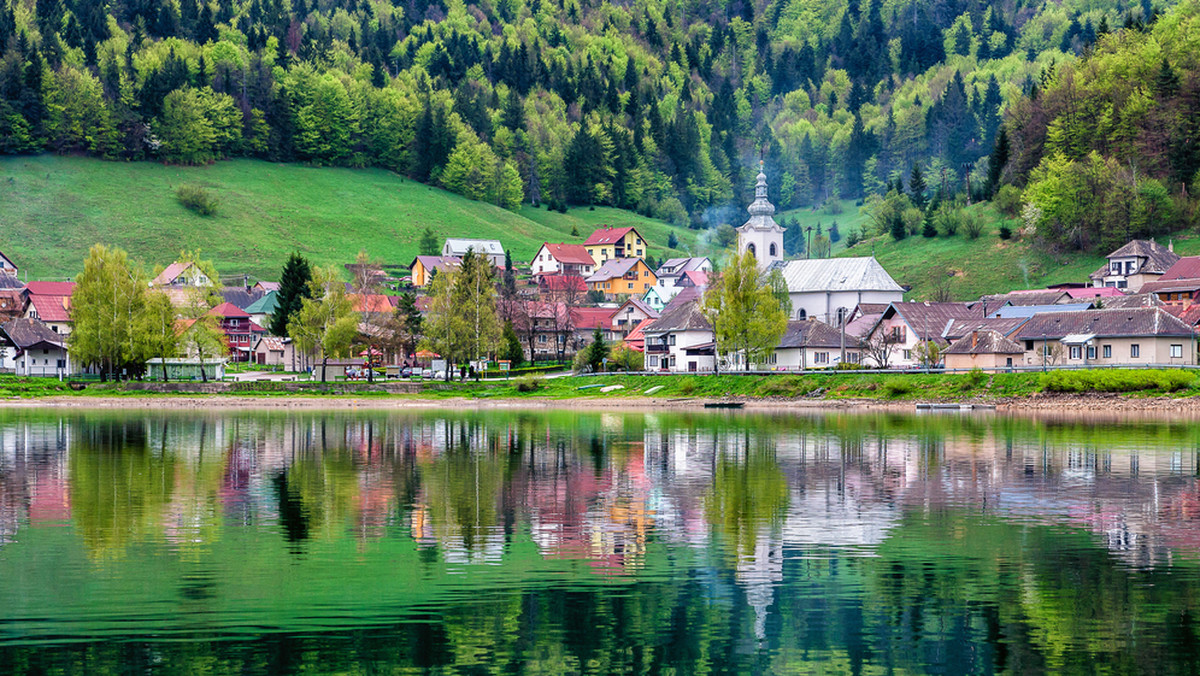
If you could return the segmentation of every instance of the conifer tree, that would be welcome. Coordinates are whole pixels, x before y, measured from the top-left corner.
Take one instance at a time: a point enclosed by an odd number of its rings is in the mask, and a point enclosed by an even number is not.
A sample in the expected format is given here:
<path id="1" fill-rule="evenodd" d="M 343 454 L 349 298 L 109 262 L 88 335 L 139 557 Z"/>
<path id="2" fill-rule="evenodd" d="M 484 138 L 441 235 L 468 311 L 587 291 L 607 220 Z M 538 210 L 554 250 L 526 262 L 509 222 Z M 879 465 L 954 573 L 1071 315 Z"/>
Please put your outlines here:
<path id="1" fill-rule="evenodd" d="M 292 316 L 301 309 L 303 299 L 310 297 L 309 283 L 313 277 L 309 262 L 297 253 L 292 253 L 282 270 L 275 312 L 272 316 L 270 326 L 271 333 L 277 336 L 290 336 L 288 326 Z"/>

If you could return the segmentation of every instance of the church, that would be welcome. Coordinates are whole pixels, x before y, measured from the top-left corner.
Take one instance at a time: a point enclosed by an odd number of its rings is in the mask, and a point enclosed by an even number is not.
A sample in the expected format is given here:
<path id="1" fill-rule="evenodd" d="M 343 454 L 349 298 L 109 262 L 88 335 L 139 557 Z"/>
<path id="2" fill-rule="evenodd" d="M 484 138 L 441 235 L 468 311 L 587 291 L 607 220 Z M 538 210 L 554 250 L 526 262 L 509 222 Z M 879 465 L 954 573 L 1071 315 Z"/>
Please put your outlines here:
<path id="1" fill-rule="evenodd" d="M 847 257 L 843 258 L 783 260 L 783 229 L 773 218 L 775 208 L 767 198 L 767 180 L 760 163 L 760 171 L 756 178 L 755 198 L 748 208 L 750 219 L 737 229 L 737 252 L 742 253 L 748 251 L 757 259 L 760 270 L 780 269 L 787 285 L 794 320 L 816 319 L 830 325 L 837 325 L 839 321 L 848 318 L 853 309 L 863 303 L 885 305 L 903 300 L 904 290 L 873 257 Z"/>

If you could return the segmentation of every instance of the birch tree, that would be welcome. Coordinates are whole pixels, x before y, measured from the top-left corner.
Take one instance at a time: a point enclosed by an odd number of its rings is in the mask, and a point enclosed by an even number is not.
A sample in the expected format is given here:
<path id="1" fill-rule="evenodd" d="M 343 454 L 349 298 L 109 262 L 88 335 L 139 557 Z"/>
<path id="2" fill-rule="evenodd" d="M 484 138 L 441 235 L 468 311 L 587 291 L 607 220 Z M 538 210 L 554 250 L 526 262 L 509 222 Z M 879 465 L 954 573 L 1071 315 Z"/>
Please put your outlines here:
<path id="1" fill-rule="evenodd" d="M 749 370 L 751 361 L 761 361 L 778 345 L 787 327 L 787 316 L 783 307 L 767 282 L 767 278 L 759 269 L 754 256 L 747 251 L 734 257 L 730 263 L 711 285 L 705 294 L 702 307 L 714 330 L 718 353 L 744 355 L 745 369 Z"/>

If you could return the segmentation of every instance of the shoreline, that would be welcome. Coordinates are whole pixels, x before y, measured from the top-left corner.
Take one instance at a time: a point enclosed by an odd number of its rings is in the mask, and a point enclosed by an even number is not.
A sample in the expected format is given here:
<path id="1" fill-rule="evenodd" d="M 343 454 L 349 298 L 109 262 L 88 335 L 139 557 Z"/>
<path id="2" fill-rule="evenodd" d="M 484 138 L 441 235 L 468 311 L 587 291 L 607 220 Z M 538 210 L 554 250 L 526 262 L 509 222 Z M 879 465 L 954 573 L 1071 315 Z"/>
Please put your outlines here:
<path id="1" fill-rule="evenodd" d="M 1175 398 L 1160 396 L 1136 397 L 1114 394 L 1095 393 L 1091 394 L 1039 394 L 1028 396 L 956 401 L 929 399 L 888 400 L 865 398 L 828 399 L 769 397 L 705 397 L 660 399 L 651 397 L 561 398 L 512 397 L 479 399 L 466 397 L 426 398 L 407 396 L 267 396 L 215 394 L 209 395 L 103 396 L 55 395 L 37 397 L 0 399 L 0 409 L 61 409 L 276 410 L 467 410 L 537 409 L 548 410 L 573 410 L 583 408 L 610 410 L 664 410 L 687 411 L 705 410 L 705 404 L 741 401 L 745 412 L 828 411 L 884 411 L 916 413 L 918 403 L 952 404 L 993 406 L 996 413 L 1051 412 L 1101 416 L 1108 413 L 1171 413 L 1185 417 L 1200 417 L 1200 397 Z M 991 412 L 987 409 L 977 409 L 973 412 Z"/>

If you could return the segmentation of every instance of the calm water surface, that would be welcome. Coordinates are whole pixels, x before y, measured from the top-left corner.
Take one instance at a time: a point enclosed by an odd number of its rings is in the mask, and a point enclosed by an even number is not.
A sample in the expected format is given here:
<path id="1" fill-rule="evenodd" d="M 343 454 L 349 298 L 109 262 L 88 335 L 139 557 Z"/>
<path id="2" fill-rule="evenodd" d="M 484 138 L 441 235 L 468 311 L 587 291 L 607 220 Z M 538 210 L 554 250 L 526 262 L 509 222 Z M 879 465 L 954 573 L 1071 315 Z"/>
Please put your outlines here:
<path id="1" fill-rule="evenodd" d="M 1200 668 L 1200 425 L 1191 422 L 954 416 L 536 412 L 298 413 L 0 412 L 0 673 L 446 673 L 974 673 L 1095 672 L 1196 673 Z"/>

